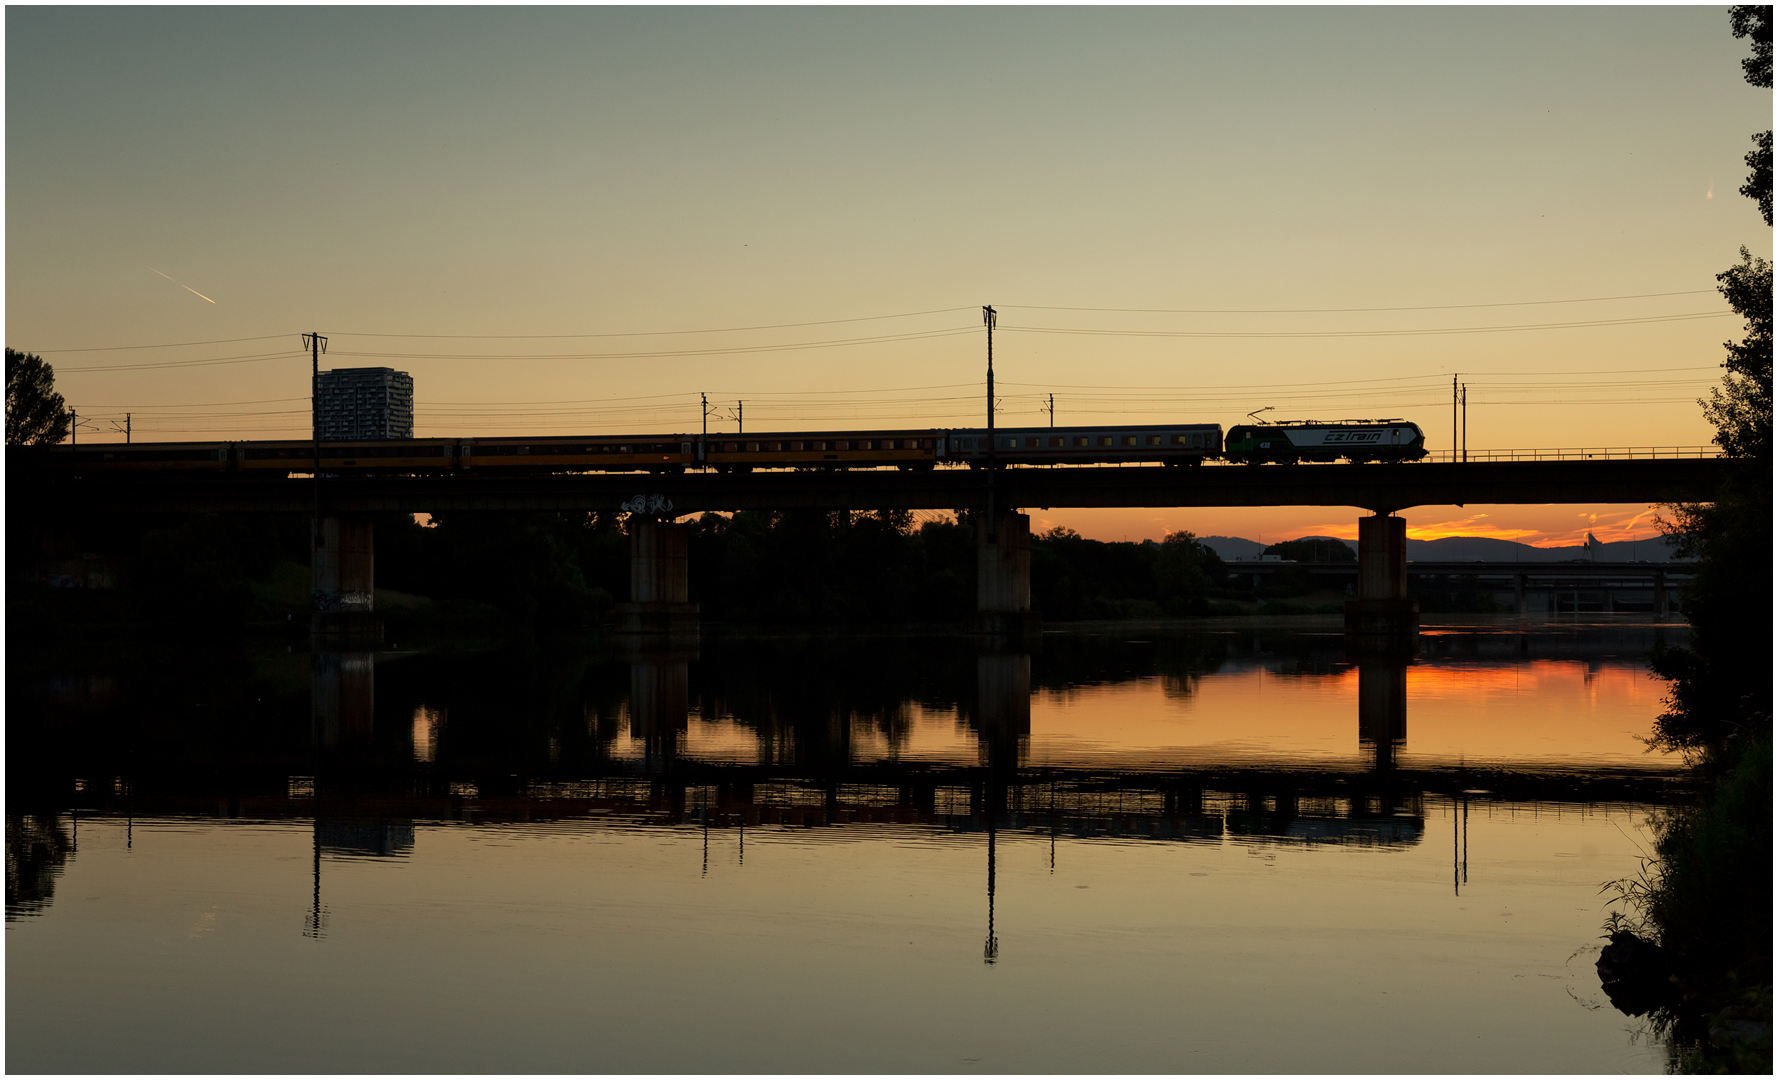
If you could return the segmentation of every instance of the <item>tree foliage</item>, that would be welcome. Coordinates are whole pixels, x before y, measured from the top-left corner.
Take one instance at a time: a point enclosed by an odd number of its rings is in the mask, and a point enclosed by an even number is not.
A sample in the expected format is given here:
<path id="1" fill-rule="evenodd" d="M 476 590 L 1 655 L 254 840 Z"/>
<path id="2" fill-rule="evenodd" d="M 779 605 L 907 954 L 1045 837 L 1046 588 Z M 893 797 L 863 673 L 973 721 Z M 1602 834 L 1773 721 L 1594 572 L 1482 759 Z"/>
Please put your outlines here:
<path id="1" fill-rule="evenodd" d="M 1741 248 L 1742 262 L 1717 276 L 1718 288 L 1734 310 L 1746 320 L 1745 335 L 1740 342 L 1724 342 L 1728 355 L 1723 365 L 1727 371 L 1721 387 L 1712 389 L 1709 399 L 1700 401 L 1706 417 L 1719 429 L 1715 440 L 1730 458 L 1750 458 L 1769 462 L 1771 454 L 1772 387 L 1772 267 L 1770 262 L 1750 255 L 1745 247 Z"/>
<path id="2" fill-rule="evenodd" d="M 1744 159 L 1750 170 L 1748 180 L 1740 189 L 1740 194 L 1756 201 L 1767 226 L 1772 225 L 1772 130 L 1751 136 L 1755 144 L 1755 149 L 1747 153 Z"/>
<path id="3" fill-rule="evenodd" d="M 39 356 L 7 348 L 5 352 L 6 392 L 6 425 L 5 440 L 8 445 L 56 444 L 68 436 L 70 420 L 64 399 L 54 389 L 53 367 Z"/>
<path id="4" fill-rule="evenodd" d="M 1745 79 L 1752 85 L 1768 89 L 1772 88 L 1772 42 L 1771 21 L 1772 7 L 1768 5 L 1738 5 L 1730 8 L 1731 30 L 1736 38 L 1749 37 L 1753 54 L 1742 61 Z M 1739 192 L 1757 203 L 1767 226 L 1772 224 L 1771 204 L 1772 200 L 1772 130 L 1753 135 L 1755 149 L 1747 153 L 1744 159 L 1750 170 L 1748 180 Z"/>
<path id="5" fill-rule="evenodd" d="M 1302 563 L 1356 564 L 1358 554 L 1346 543 L 1338 539 L 1309 537 L 1273 544 L 1265 549 L 1264 555 L 1277 555 L 1280 559 Z"/>
<path id="6" fill-rule="evenodd" d="M 1768 89 L 1772 87 L 1772 5 L 1736 5 L 1729 9 L 1732 35 L 1736 38 L 1749 37 L 1753 54 L 1742 61 L 1744 76 L 1750 84 Z"/>

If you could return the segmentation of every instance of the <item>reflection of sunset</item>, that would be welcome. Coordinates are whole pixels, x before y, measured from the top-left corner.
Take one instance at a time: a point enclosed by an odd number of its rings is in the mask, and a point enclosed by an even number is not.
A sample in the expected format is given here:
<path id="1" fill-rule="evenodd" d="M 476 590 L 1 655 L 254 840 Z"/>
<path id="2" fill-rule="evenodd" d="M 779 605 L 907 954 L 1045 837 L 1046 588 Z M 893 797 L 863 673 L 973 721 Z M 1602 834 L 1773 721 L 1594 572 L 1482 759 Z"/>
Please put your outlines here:
<path id="1" fill-rule="evenodd" d="M 1359 669 L 1346 665 L 1325 674 L 1282 674 L 1257 665 L 1189 680 L 1155 675 L 1120 683 L 1032 693 L 1028 765 L 1137 768 L 1270 764 L 1366 768 L 1372 755 L 1360 742 Z M 1414 663 L 1406 668 L 1407 738 L 1396 760 L 1406 767 L 1511 764 L 1569 767 L 1668 768 L 1672 761 L 1645 753 L 1640 741 L 1661 707 L 1662 687 L 1637 663 L 1532 660 L 1518 663 Z M 863 718 L 836 719 L 826 737 L 853 762 L 897 760 L 969 765 L 978 759 L 979 737 L 955 711 L 910 705 L 890 737 L 883 724 Z M 681 742 L 682 753 L 699 760 L 753 762 L 761 755 L 760 735 L 731 718 L 692 715 Z M 642 741 L 625 735 L 612 749 L 618 757 L 642 757 Z M 782 759 L 790 748 L 781 745 L 772 754 Z"/>

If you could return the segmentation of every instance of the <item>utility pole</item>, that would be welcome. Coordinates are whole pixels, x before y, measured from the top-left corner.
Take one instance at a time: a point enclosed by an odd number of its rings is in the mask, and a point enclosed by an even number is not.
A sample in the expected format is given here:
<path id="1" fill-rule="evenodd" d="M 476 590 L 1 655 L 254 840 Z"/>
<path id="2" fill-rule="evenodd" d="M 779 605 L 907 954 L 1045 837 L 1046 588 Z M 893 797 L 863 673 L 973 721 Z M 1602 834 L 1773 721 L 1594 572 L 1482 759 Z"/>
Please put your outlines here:
<path id="1" fill-rule="evenodd" d="M 311 350 L 312 364 L 311 399 L 312 403 L 313 477 L 312 487 L 314 527 L 313 545 L 317 550 L 324 546 L 324 533 L 321 515 L 321 450 L 320 446 L 321 422 L 319 407 L 319 356 L 325 349 L 327 339 L 315 332 L 303 335 L 303 343 Z"/>
<path id="2" fill-rule="evenodd" d="M 988 454 L 987 463 L 988 478 L 987 535 L 990 542 L 995 542 L 995 523 L 994 488 L 996 457 L 994 426 L 994 383 L 992 363 L 992 333 L 997 321 L 997 314 L 993 306 L 982 306 L 983 317 L 987 332 L 987 373 L 986 386 Z"/>
<path id="3" fill-rule="evenodd" d="M 77 445 L 78 425 L 78 417 L 77 410 L 70 408 L 70 431 L 71 445 Z"/>
<path id="4" fill-rule="evenodd" d="M 1463 383 L 1460 396 L 1462 411 L 1462 461 L 1467 464 L 1467 384 Z"/>
<path id="5" fill-rule="evenodd" d="M 131 424 L 132 414 L 126 412 L 126 427 L 125 431 L 126 435 L 126 446 L 131 442 Z"/>
<path id="6" fill-rule="evenodd" d="M 991 305 L 982 307 L 984 323 L 987 329 L 987 427 L 989 436 L 990 468 L 992 464 L 994 445 L 993 435 L 994 429 L 994 377 L 992 363 L 992 334 L 997 321 L 997 313 Z"/>
<path id="7" fill-rule="evenodd" d="M 1459 441 L 1458 410 L 1459 399 L 1458 380 L 1458 373 L 1453 373 L 1453 395 L 1452 399 L 1453 419 L 1453 460 L 1456 460 Z"/>
<path id="8" fill-rule="evenodd" d="M 1051 392 L 1048 396 L 1048 410 L 1050 418 L 1050 427 L 1052 431 L 1055 426 L 1054 396 Z"/>
<path id="9" fill-rule="evenodd" d="M 737 422 L 737 434 L 744 434 L 744 401 L 737 400 L 736 420 Z"/>

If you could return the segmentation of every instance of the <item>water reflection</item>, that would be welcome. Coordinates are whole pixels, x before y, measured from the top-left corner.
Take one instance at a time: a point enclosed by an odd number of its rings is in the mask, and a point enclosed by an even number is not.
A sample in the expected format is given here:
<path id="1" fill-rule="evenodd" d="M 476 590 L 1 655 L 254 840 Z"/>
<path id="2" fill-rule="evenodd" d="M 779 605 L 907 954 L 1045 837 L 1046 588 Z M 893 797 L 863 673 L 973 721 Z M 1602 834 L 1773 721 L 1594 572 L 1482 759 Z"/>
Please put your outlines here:
<path id="1" fill-rule="evenodd" d="M 6 816 L 6 919 L 10 921 L 21 916 L 40 914 L 53 900 L 57 880 L 73 851 L 73 838 L 56 815 L 35 814 L 17 815 Z"/>
<path id="2" fill-rule="evenodd" d="M 81 657 L 86 673 L 52 671 L 37 698 L 14 690 L 8 737 L 15 769 L 8 843 L 8 917 L 42 911 L 73 845 L 69 810 L 311 820 L 317 882 L 310 931 L 322 932 L 321 861 L 409 859 L 422 823 L 569 820 L 636 828 L 839 828 L 913 826 L 981 837 L 990 904 L 1008 836 L 1303 847 L 1402 848 L 1426 843 L 1426 799 L 1663 803 L 1673 798 L 1674 772 L 1635 743 L 1659 702 L 1641 660 L 1661 626 L 1499 625 L 1431 631 L 1420 659 L 1347 658 L 1336 634 L 1129 630 L 1047 635 L 1037 651 L 978 649 L 966 638 L 720 638 L 677 650 L 628 643 L 476 653 L 315 652 L 179 665 L 164 656 Z M 107 694 L 73 702 L 60 687 L 101 683 Z M 990 908 L 984 959 L 998 955 Z"/>

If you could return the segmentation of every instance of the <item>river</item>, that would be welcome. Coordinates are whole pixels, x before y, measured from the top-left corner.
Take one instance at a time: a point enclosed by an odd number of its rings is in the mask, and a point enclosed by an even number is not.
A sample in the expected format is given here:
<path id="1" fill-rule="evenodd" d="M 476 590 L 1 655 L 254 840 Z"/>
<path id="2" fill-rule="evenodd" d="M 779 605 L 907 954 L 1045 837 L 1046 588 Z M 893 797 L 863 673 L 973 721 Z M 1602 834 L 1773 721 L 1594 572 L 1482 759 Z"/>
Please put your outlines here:
<path id="1" fill-rule="evenodd" d="M 7 1069 L 16 1072 L 1662 1072 L 1663 1048 L 1605 1001 L 1594 972 L 1609 881 L 1634 874 L 1651 846 L 1648 818 L 1685 795 L 1679 763 L 1643 747 L 1663 691 L 1645 667 L 1656 642 L 1683 643 L 1685 625 L 1642 615 L 1576 615 L 1547 621 L 1429 616 L 1413 659 L 1352 661 L 1333 618 L 1089 624 L 1051 629 L 1031 651 L 985 651 L 950 632 L 768 634 L 708 630 L 700 643 L 664 651 L 616 642 L 462 643 L 310 655 L 302 642 L 176 642 L 48 651 L 8 665 Z"/>

